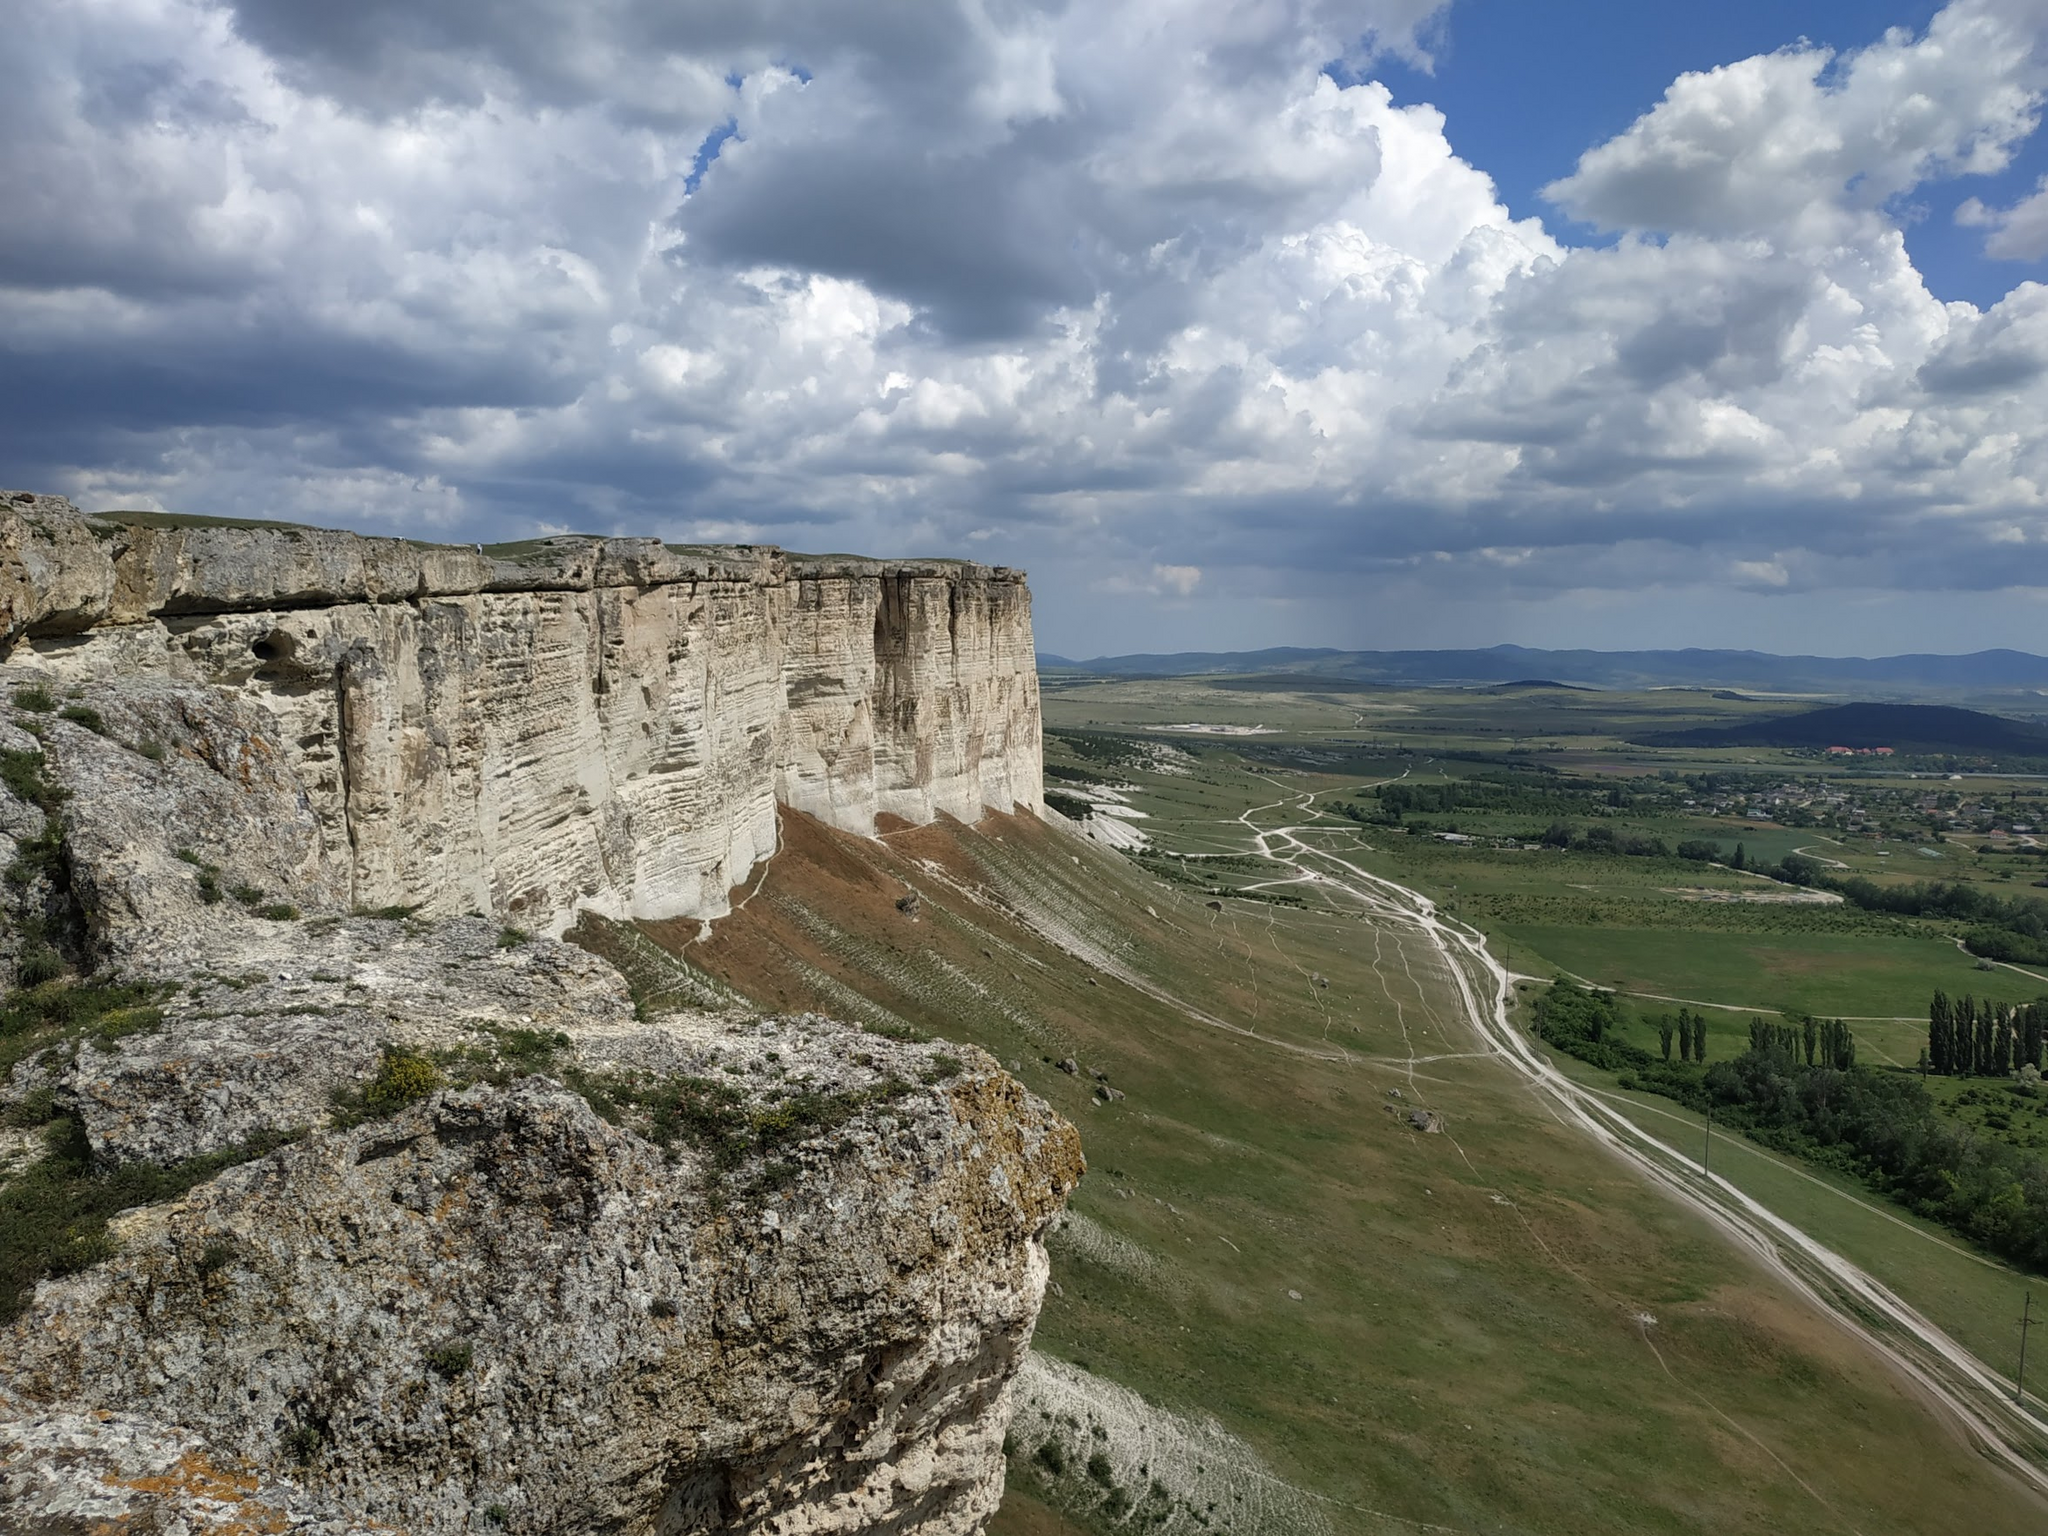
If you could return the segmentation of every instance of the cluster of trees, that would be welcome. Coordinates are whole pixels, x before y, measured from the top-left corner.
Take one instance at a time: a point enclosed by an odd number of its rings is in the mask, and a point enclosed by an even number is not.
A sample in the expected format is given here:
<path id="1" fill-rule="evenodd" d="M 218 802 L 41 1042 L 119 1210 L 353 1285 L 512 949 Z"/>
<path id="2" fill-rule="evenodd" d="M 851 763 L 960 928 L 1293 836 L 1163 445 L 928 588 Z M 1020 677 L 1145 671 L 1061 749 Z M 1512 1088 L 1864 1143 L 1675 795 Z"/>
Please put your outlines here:
<path id="1" fill-rule="evenodd" d="M 1533 1005 L 1533 1031 L 1539 1038 L 1574 1056 L 1608 1070 L 1634 1073 L 1647 1078 L 1663 1075 L 1693 1079 L 1707 1054 L 1705 1017 L 1683 1008 L 1677 1017 L 1661 1016 L 1656 1023 L 1665 1046 L 1662 1060 L 1621 1037 L 1621 1016 L 1614 993 L 1585 988 L 1567 978 L 1559 978 Z M 1670 1061 L 1672 1043 L 1682 1041 L 1682 1066 Z"/>
<path id="2" fill-rule="evenodd" d="M 1599 824 L 1582 831 L 1560 821 L 1555 821 L 1535 840 L 1546 846 L 1588 853 L 1648 857 L 1671 857 L 1671 847 L 1660 838 L 1641 836 Z"/>
<path id="3" fill-rule="evenodd" d="M 2022 897 L 2004 897 L 1961 882 L 1923 882 L 1900 886 L 1881 886 L 1861 876 L 1825 883 L 1861 909 L 1907 916 L 1940 918 L 1973 924 L 1964 936 L 1965 945 L 1973 953 L 1986 958 L 2024 964 L 2048 964 L 2048 904 Z"/>
<path id="4" fill-rule="evenodd" d="M 1942 1116 L 1919 1078 L 1907 1072 L 1866 1067 L 1802 1066 L 1775 1045 L 1708 1068 L 1701 1083 L 1718 1119 L 1743 1128 L 1761 1142 L 1854 1175 L 1878 1191 L 2023 1266 L 2048 1267 L 2048 1162 Z"/>
<path id="5" fill-rule="evenodd" d="M 1663 1060 L 1670 1062 L 1675 1038 L 1681 1062 L 1704 1062 L 1706 1058 L 1706 1017 L 1681 1007 L 1675 1018 L 1668 1014 L 1659 1015 L 1654 1022 L 1659 1035 Z"/>
<path id="6" fill-rule="evenodd" d="M 2048 997 L 2019 1007 L 1976 1000 L 1968 994 L 1954 1001 L 1938 990 L 1930 1002 L 1928 1044 L 1922 1061 L 1927 1070 L 1946 1076 L 2008 1076 L 2031 1064 L 2037 1071 L 2042 1067 L 2044 1035 L 2048 1035 Z"/>
<path id="7" fill-rule="evenodd" d="M 1466 809 L 1513 813 L 1590 812 L 1596 800 L 1587 790 L 1558 781 L 1552 775 L 1508 770 L 1440 783 L 1395 782 L 1379 786 L 1376 793 L 1383 816 L 1396 820 L 1404 814 L 1440 814 Z"/>
<path id="8" fill-rule="evenodd" d="M 1802 1060 L 1806 1067 L 1826 1066 L 1842 1072 L 1855 1065 L 1856 1045 L 1853 1033 L 1841 1019 L 1819 1019 L 1811 1015 L 1801 1015 L 1795 1023 L 1776 1023 L 1760 1018 L 1752 1019 L 1749 1028 L 1751 1053 L 1777 1052 L 1796 1063 Z"/>
<path id="9" fill-rule="evenodd" d="M 1870 1187 L 2017 1264 L 2048 1270 L 2048 1161 L 1942 1116 L 1921 1078 L 1911 1073 L 1856 1064 L 1853 1035 L 1840 1020 L 1752 1021 L 1750 1047 L 1741 1056 L 1707 1065 L 1669 1062 L 1618 1038 L 1619 1013 L 1614 998 L 1560 979 L 1534 1006 L 1536 1030 L 1548 1043 L 1622 1075 L 1623 1085 L 1663 1094 L 1775 1148 L 1859 1178 Z"/>

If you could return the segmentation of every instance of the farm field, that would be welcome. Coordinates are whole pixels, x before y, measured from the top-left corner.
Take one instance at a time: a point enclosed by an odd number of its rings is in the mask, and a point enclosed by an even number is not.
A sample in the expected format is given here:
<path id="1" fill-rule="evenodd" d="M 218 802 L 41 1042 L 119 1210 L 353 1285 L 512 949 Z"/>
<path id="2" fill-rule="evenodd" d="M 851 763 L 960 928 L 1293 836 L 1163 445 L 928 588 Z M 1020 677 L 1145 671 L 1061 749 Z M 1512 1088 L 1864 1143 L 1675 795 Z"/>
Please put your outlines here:
<path id="1" fill-rule="evenodd" d="M 2030 1001 L 2048 991 L 2048 985 L 2010 970 L 1978 970 L 1974 959 L 1940 937 L 1824 933 L 1784 934 L 1514 925 L 1503 928 L 1526 969 L 1537 961 L 1658 1007 L 1650 998 L 1721 1005 L 1761 1013 L 1801 1012 L 1887 1023 L 1898 1015 L 1919 1021 L 1908 1029 L 1915 1040 L 1924 1043 L 1927 1000 L 1936 989 L 2010 1002 Z"/>

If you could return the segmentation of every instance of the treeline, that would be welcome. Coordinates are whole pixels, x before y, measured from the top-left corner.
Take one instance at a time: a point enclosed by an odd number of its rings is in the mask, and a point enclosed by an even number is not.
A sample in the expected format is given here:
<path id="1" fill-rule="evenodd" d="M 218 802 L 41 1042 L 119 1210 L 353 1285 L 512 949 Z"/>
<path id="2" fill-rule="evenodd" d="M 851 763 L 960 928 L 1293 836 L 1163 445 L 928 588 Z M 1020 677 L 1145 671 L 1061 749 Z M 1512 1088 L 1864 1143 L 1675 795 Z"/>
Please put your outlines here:
<path id="1" fill-rule="evenodd" d="M 2019 1265 L 2048 1272 L 2048 1161 L 1972 1130 L 1941 1115 L 1923 1081 L 1913 1073 L 1856 1064 L 1853 1033 L 1839 1020 L 1800 1020 L 1790 1025 L 1752 1019 L 1749 1048 L 1739 1057 L 1710 1064 L 1669 1062 L 1616 1037 L 1620 1017 L 1614 998 L 1561 978 L 1534 1006 L 1535 1031 L 1546 1042 L 1603 1068 L 1623 1072 L 1622 1086 L 1660 1093 L 1774 1148 L 1860 1178 L 1872 1189 Z"/>
<path id="2" fill-rule="evenodd" d="M 1663 1060 L 1619 1037 L 1621 1016 L 1614 993 L 1588 989 L 1561 977 L 1533 1005 L 1533 1032 L 1537 1037 L 1582 1060 L 1608 1070 L 1653 1073 L 1661 1069 L 1680 1070 L 1670 1059 L 1672 1044 L 1682 1042 L 1681 1061 L 1689 1067 L 1705 1062 L 1707 1043 L 1705 1017 L 1682 1008 L 1677 1018 L 1661 1017 L 1656 1023 L 1664 1043 Z"/>
<path id="3" fill-rule="evenodd" d="M 1779 1024 L 1760 1018 L 1752 1019 L 1749 1028 L 1751 1053 L 1779 1052 L 1796 1063 L 1802 1059 L 1806 1067 L 1822 1066 L 1844 1071 L 1855 1065 L 1856 1049 L 1854 1035 L 1843 1020 L 1818 1018 L 1804 1014 L 1796 1023 Z"/>
<path id="4" fill-rule="evenodd" d="M 1901 886 L 1881 886 L 1861 876 L 1840 880 L 1808 880 L 1799 883 L 1824 883 L 1854 905 L 1865 910 L 1917 917 L 1930 917 L 1972 924 L 1962 937 L 1970 952 L 1984 958 L 2022 964 L 2048 964 L 2048 904 L 2022 897 L 2004 897 L 1961 882 L 1922 882 Z"/>
<path id="5" fill-rule="evenodd" d="M 1953 1001 L 1938 990 L 1930 1002 L 1928 1042 L 1921 1061 L 1924 1069 L 1946 1076 L 2009 1076 L 2030 1065 L 2038 1072 L 2042 1066 L 2044 1035 L 2048 1035 L 2048 998 L 2017 1006 L 1988 1002 L 1979 1003 L 1969 994 Z"/>
<path id="6" fill-rule="evenodd" d="M 1441 814 L 1469 809 L 1514 814 L 1589 813 L 1606 799 L 1543 774 L 1506 771 L 1491 775 L 1481 775 L 1440 783 L 1391 783 L 1380 786 L 1376 792 L 1382 814 L 1392 819 L 1409 814 Z"/>

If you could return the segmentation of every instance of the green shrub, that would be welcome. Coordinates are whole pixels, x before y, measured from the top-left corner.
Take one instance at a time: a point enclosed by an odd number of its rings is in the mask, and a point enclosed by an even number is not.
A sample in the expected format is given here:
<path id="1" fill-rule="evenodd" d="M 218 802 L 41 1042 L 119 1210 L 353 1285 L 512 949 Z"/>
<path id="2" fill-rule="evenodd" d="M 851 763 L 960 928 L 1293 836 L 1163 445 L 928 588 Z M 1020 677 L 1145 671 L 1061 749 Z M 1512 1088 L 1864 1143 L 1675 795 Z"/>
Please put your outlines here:
<path id="1" fill-rule="evenodd" d="M 60 717 L 102 736 L 107 734 L 103 719 L 97 711 L 85 705 L 67 705 L 59 711 Z"/>
<path id="2" fill-rule="evenodd" d="M 153 1005 L 166 989 L 143 984 L 108 986 L 54 979 L 10 993 L 0 1003 L 0 1076 L 4 1076 L 17 1062 L 47 1046 L 92 1036 L 104 1041 L 155 1028 L 162 1020 L 161 1009 Z"/>
<path id="3" fill-rule="evenodd" d="M 39 876 L 60 887 L 65 883 L 63 825 L 57 817 L 47 817 L 42 831 L 17 843 L 15 857 L 3 873 L 7 882 L 19 888 L 30 886 Z"/>
<path id="4" fill-rule="evenodd" d="M 228 893 L 238 902 L 247 907 L 253 907 L 262 901 L 265 893 L 259 888 L 246 883 L 238 883 L 229 889 Z"/>
<path id="5" fill-rule="evenodd" d="M 1114 1469 L 1108 1458 L 1102 1452 L 1094 1452 L 1089 1458 L 1086 1465 L 1087 1475 L 1093 1480 L 1106 1487 L 1112 1486 L 1114 1482 Z"/>
<path id="6" fill-rule="evenodd" d="M 162 762 L 166 756 L 166 750 L 162 744 L 154 739 L 144 738 L 135 743 L 134 748 L 137 754 L 152 762 Z"/>
<path id="7" fill-rule="evenodd" d="M 46 688 L 38 684 L 18 688 L 13 695 L 13 702 L 17 708 L 38 713 L 48 713 L 57 709 L 57 701 Z"/>
<path id="8" fill-rule="evenodd" d="M 255 908 L 253 913 L 258 917 L 274 921 L 290 921 L 298 919 L 300 915 L 299 909 L 290 903 L 276 902 L 265 904 Z"/>
<path id="9" fill-rule="evenodd" d="M 42 753 L 33 749 L 0 751 L 0 783 L 17 798 L 34 805 L 48 813 L 54 813 L 68 796 L 65 791 L 50 783 L 45 774 L 46 765 Z"/>
<path id="10" fill-rule="evenodd" d="M 201 869 L 196 882 L 198 892 L 203 902 L 210 905 L 220 903 L 224 894 L 218 882 L 218 870 L 212 866 L 207 866 Z"/>
<path id="11" fill-rule="evenodd" d="M 16 980 L 20 987 L 33 988 L 54 980 L 63 975 L 65 968 L 63 957 L 53 948 L 38 937 L 32 937 L 25 942 L 16 962 Z"/>
<path id="12" fill-rule="evenodd" d="M 68 1116 L 48 1128 L 46 1156 L 0 1188 L 0 1323 L 17 1316 L 37 1281 L 78 1271 L 110 1256 L 115 1248 L 106 1231 L 108 1218 L 120 1211 L 176 1198 L 227 1168 L 272 1151 L 283 1139 L 269 1137 L 168 1168 L 136 1163 L 96 1168 L 80 1122 Z M 199 1261 L 205 1274 L 208 1254 Z"/>
<path id="13" fill-rule="evenodd" d="M 371 1111 L 381 1114 L 392 1113 L 431 1094 L 441 1085 L 441 1073 L 430 1060 L 405 1048 L 387 1046 L 378 1071 L 364 1091 L 364 1099 Z"/>
<path id="14" fill-rule="evenodd" d="M 500 1032 L 497 1037 L 498 1055 L 513 1069 L 526 1073 L 544 1072 L 549 1069 L 560 1051 L 571 1044 L 570 1037 L 562 1032 L 547 1032 L 525 1028 L 511 1028 Z"/>
<path id="15" fill-rule="evenodd" d="M 429 1351 L 425 1357 L 428 1365 L 435 1373 L 447 1378 L 452 1378 L 468 1371 L 473 1362 L 473 1347 L 468 1341 L 457 1341 Z"/>
<path id="16" fill-rule="evenodd" d="M 497 947 L 504 949 L 516 948 L 530 941 L 531 935 L 518 927 L 507 926 L 501 927 L 497 940 Z"/>
<path id="17" fill-rule="evenodd" d="M 303 1465 L 311 1463 L 325 1444 L 326 1435 L 318 1425 L 308 1422 L 302 1422 L 289 1429 L 282 1438 L 283 1447 L 293 1460 Z"/>
<path id="18" fill-rule="evenodd" d="M 1034 1458 L 1046 1471 L 1057 1477 L 1065 1473 L 1067 1464 L 1065 1447 L 1057 1440 L 1049 1438 L 1039 1446 Z"/>

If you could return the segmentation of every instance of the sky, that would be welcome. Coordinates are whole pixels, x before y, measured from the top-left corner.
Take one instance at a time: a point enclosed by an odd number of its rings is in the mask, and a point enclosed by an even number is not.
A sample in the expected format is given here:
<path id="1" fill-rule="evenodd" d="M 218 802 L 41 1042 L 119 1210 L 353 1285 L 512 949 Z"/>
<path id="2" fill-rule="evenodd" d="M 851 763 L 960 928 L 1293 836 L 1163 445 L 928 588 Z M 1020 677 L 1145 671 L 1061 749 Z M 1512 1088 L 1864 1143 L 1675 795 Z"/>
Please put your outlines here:
<path id="1" fill-rule="evenodd" d="M 1602 0 L 682 0 L 6 0 L 13 68 L 0 174 L 0 485 L 65 493 L 86 507 L 274 517 L 450 541 L 595 531 L 886 555 L 963 555 L 1031 571 L 1041 647 L 1068 655 L 1267 646 L 1724 645 L 1836 655 L 2048 644 L 2048 0 L 1725 0 L 1691 7 Z"/>

